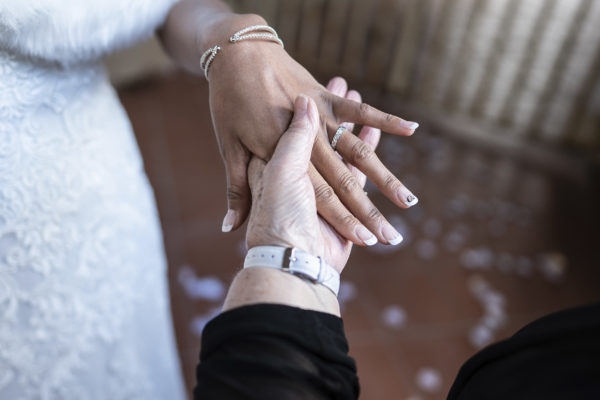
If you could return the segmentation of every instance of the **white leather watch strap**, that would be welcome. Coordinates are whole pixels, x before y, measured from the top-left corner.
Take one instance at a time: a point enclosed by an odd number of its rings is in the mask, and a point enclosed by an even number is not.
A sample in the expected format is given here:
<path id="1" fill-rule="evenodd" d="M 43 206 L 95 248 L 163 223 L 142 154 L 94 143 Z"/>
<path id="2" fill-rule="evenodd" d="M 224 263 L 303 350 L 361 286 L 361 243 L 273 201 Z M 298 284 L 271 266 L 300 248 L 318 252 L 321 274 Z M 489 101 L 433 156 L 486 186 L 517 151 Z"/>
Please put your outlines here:
<path id="1" fill-rule="evenodd" d="M 306 278 L 314 282 L 320 283 L 328 288 L 337 296 L 339 291 L 340 281 L 340 276 L 338 272 L 329 265 L 320 257 L 315 256 L 296 248 L 288 248 L 277 246 L 257 246 L 250 249 L 245 257 L 244 268 L 255 267 L 264 267 L 278 269 Z"/>

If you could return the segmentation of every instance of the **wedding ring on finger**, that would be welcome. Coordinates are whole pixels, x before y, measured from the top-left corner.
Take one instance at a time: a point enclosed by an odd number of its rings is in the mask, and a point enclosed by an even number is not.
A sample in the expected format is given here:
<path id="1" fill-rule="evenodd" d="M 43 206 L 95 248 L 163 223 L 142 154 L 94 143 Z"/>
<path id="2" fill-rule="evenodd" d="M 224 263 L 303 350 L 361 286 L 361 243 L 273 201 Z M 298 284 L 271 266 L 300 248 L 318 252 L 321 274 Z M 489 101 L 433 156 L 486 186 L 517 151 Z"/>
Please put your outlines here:
<path id="1" fill-rule="evenodd" d="M 335 151 L 336 147 L 336 146 L 339 140 L 342 135 L 347 129 L 344 125 L 340 125 L 337 129 L 336 132 L 333 137 L 331 142 L 331 146 Z"/>

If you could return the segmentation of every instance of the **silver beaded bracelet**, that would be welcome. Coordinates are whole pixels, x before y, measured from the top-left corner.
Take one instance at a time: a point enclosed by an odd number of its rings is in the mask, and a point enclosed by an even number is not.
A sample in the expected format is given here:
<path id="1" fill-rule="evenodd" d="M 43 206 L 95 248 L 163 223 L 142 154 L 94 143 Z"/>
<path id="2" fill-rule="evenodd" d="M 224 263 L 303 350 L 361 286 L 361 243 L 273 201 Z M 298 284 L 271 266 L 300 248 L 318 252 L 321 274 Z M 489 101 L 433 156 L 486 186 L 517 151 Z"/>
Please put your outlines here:
<path id="1" fill-rule="evenodd" d="M 246 40 L 250 40 L 254 39 L 271 41 L 275 42 L 284 47 L 283 41 L 279 37 L 276 31 L 271 27 L 267 25 L 254 25 L 243 29 L 235 33 L 230 37 L 229 42 L 234 43 Z M 212 63 L 219 51 L 221 51 L 221 46 L 213 46 L 203 53 L 200 59 L 200 66 L 203 71 L 206 78 L 208 78 L 208 71 Z"/>
<path id="2" fill-rule="evenodd" d="M 229 40 L 232 43 L 238 42 L 243 40 L 256 39 L 273 41 L 284 47 L 283 41 L 279 37 L 276 31 L 271 27 L 267 25 L 255 25 L 243 29 L 235 33 Z M 259 32 L 257 33 L 248 33 L 250 32 Z"/>
<path id="3" fill-rule="evenodd" d="M 200 59 L 200 66 L 203 71 L 204 71 L 205 77 L 207 77 L 209 67 L 216 56 L 221 49 L 221 47 L 219 46 L 215 46 L 208 49 L 208 50 L 203 53 Z"/>

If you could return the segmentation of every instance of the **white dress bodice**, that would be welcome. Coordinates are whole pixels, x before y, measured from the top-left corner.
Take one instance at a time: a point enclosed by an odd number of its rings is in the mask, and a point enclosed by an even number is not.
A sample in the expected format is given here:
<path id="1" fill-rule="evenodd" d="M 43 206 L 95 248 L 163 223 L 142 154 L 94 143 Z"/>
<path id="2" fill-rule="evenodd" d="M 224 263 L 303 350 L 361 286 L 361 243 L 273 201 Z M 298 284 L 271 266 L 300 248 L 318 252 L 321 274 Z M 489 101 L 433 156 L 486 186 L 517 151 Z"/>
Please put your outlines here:
<path id="1" fill-rule="evenodd" d="M 153 197 L 127 116 L 108 81 L 99 56 L 152 34 L 172 5 L 172 0 L 105 0 L 101 2 L 45 0 L 5 0 L 0 3 L 0 399 L 184 399 L 171 320 L 162 239 Z"/>

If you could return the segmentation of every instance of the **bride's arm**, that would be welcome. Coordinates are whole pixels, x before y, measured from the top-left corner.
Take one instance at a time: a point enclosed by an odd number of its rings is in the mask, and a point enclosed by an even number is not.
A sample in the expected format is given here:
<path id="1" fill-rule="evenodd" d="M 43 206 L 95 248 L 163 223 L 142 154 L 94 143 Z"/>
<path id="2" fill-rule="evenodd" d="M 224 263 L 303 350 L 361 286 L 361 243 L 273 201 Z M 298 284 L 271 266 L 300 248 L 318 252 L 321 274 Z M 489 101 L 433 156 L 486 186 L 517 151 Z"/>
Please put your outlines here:
<path id="1" fill-rule="evenodd" d="M 202 74 L 199 61 L 203 51 L 218 42 L 231 33 L 250 25 L 265 24 L 265 20 L 261 16 L 251 14 L 243 15 L 234 14 L 228 5 L 220 0 L 182 0 L 175 4 L 171 10 L 159 34 L 165 49 L 178 65 L 195 74 Z"/>

